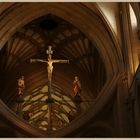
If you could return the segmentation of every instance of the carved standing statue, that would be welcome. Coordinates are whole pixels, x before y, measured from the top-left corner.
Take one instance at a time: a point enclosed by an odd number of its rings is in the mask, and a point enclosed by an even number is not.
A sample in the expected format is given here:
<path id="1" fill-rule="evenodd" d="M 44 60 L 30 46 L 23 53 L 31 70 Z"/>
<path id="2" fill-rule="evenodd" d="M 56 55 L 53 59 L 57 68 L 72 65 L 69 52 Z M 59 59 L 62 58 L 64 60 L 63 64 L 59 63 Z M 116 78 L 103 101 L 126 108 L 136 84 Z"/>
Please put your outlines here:
<path id="1" fill-rule="evenodd" d="M 78 77 L 79 76 L 75 76 L 73 83 L 73 88 L 74 96 L 82 94 L 81 93 L 81 83 Z"/>
<path id="2" fill-rule="evenodd" d="M 17 114 L 22 117 L 23 113 L 22 115 L 23 112 L 22 111 L 22 104 L 24 101 L 23 97 L 23 93 L 25 88 L 24 76 L 22 76 L 17 80 L 18 84 L 18 91 L 17 104 Z"/>
<path id="3" fill-rule="evenodd" d="M 20 76 L 22 77 L 18 79 L 18 93 L 19 95 L 23 95 L 23 92 L 25 87 L 24 76 Z"/>
<path id="4" fill-rule="evenodd" d="M 76 76 L 74 77 L 73 86 L 74 100 L 76 103 L 81 103 L 82 99 L 81 101 L 81 94 L 82 88 L 81 87 L 81 83 L 78 76 Z"/>

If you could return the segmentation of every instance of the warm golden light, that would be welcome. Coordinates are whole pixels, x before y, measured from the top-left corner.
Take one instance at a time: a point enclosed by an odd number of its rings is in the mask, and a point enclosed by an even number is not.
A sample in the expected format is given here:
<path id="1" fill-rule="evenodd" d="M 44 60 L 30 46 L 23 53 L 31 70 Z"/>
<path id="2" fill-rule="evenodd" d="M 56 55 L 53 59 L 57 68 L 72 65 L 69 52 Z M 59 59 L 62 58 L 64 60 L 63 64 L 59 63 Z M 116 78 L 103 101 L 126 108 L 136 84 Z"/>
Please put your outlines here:
<path id="1" fill-rule="evenodd" d="M 28 112 L 30 117 L 29 120 L 28 120 L 30 124 L 34 125 L 43 130 L 47 131 L 48 119 L 48 106 L 46 102 L 48 90 L 48 86 L 46 85 L 45 85 L 40 88 L 37 88 L 27 93 L 29 94 L 24 97 L 25 101 L 23 105 L 23 110 L 24 112 Z M 69 120 L 69 114 L 70 112 L 74 114 L 76 113 L 76 106 L 75 104 L 69 96 L 63 95 L 63 93 L 61 89 L 55 85 L 55 86 L 53 89 L 55 92 L 52 93 L 52 96 L 55 101 L 52 105 L 52 114 L 51 112 L 52 118 L 52 130 L 54 131 L 59 129 L 70 123 L 71 120 Z M 56 90 L 54 90 L 55 89 L 56 87 Z"/>

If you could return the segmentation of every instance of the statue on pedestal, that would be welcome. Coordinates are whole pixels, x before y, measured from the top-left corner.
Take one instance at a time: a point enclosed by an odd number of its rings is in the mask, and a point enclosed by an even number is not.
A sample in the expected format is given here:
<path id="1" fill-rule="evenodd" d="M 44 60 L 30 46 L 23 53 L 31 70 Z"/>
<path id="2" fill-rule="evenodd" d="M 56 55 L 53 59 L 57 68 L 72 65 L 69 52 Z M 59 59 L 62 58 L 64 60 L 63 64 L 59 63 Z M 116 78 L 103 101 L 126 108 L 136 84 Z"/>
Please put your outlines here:
<path id="1" fill-rule="evenodd" d="M 73 86 L 74 100 L 76 103 L 81 103 L 82 102 L 81 95 L 81 91 L 82 91 L 81 87 L 81 83 L 78 76 L 76 76 L 74 77 Z"/>
<path id="2" fill-rule="evenodd" d="M 17 80 L 18 84 L 17 82 L 18 86 L 18 96 L 16 101 L 17 103 L 17 110 L 16 111 L 18 115 L 22 117 L 23 113 L 22 112 L 22 104 L 24 101 L 23 97 L 23 93 L 25 88 L 24 76 L 22 76 Z"/>

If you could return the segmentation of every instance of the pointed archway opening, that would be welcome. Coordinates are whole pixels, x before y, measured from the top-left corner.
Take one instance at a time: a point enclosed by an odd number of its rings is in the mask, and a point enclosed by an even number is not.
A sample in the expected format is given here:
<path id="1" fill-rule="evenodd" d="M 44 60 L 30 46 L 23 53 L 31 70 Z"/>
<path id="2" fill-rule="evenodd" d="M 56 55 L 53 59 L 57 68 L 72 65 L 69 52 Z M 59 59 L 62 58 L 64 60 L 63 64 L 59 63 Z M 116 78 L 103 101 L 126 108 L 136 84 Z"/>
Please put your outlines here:
<path id="1" fill-rule="evenodd" d="M 46 59 L 46 49 L 50 43 L 53 47 L 54 53 L 53 57 L 59 59 L 66 59 L 70 60 L 70 64 L 61 66 L 56 64 L 54 67 L 53 80 L 53 84 L 60 88 L 63 92 L 58 93 L 68 98 L 73 98 L 72 91 L 72 83 L 75 75 L 78 75 L 80 78 L 82 86 L 82 91 L 81 96 L 83 101 L 80 106 L 81 113 L 85 112 L 96 99 L 99 93 L 103 87 L 106 81 L 106 74 L 104 65 L 100 55 L 96 48 L 96 44 L 93 44 L 84 33 L 74 26 L 68 22 L 52 14 L 47 15 L 34 20 L 18 30 L 8 41 L 5 47 L 1 51 L 1 62 L 3 61 L 5 63 L 1 63 L 1 72 L 4 72 L 5 76 L 4 80 L 5 84 L 2 90 L 1 98 L 14 110 L 15 104 L 14 106 L 13 102 L 16 97 L 15 95 L 17 91 L 17 78 L 21 75 L 25 75 L 26 88 L 24 98 L 27 99 L 29 95 L 33 95 L 30 100 L 26 100 L 26 103 L 24 104 L 23 111 L 30 111 L 31 117 L 30 123 L 36 125 L 43 130 L 47 130 L 43 126 L 47 124 L 43 122 L 38 123 L 38 121 L 41 117 L 41 108 L 46 109 L 47 113 L 47 107 L 42 104 L 39 108 L 36 104 L 37 109 L 33 110 L 37 113 L 31 112 L 33 106 L 32 99 L 35 99 L 33 91 L 44 85 L 44 87 L 47 83 L 47 76 L 46 65 L 38 64 L 30 64 L 30 58 L 37 58 Z M 67 109 L 60 118 L 63 118 L 69 124 L 71 120 L 67 120 Z M 35 104 L 40 102 L 42 93 L 38 90 L 38 97 Z M 67 102 L 63 105 L 68 109 Z M 54 127 L 54 130 L 60 129 L 58 127 Z M 55 117 L 57 114 L 59 119 L 60 113 L 59 116 L 56 111 Z M 7 97 L 3 96 L 8 93 Z M 76 112 L 77 108 L 72 112 Z M 61 112 L 62 107 L 59 111 Z M 64 125 L 62 128 L 66 127 Z M 59 106 L 59 104 L 56 105 Z M 63 116 L 66 115 L 66 117 Z"/>

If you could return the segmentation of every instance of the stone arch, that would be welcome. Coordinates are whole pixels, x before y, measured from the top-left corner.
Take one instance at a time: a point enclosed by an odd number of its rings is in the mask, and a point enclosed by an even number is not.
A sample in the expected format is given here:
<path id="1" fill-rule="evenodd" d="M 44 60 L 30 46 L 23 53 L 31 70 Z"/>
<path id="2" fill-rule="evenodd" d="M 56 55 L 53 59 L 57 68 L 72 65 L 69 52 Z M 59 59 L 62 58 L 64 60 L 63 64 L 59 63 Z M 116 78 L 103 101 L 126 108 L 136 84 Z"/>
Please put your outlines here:
<path id="1" fill-rule="evenodd" d="M 114 52 L 116 45 L 115 47 L 111 39 L 109 38 L 110 36 L 106 27 L 102 26 L 103 22 L 94 12 L 90 13 L 92 12 L 89 9 L 84 7 L 84 4 L 76 4 L 72 3 L 68 5 L 71 8 L 67 8 L 67 3 L 55 3 L 57 4 L 49 3 L 36 3 L 38 4 L 30 3 L 20 3 L 22 4 L 17 3 L 18 6 L 4 16 L 2 20 L 0 25 L 1 33 L 0 38 L 1 42 L 0 47 L 2 48 L 3 46 L 6 42 L 17 30 L 31 21 L 41 16 L 48 15 L 46 14 L 51 13 L 69 22 L 81 30 L 90 40 L 94 40 L 94 42 L 104 62 L 106 68 L 106 72 L 108 76 L 109 80 L 118 70 L 118 66 L 115 65 L 119 63 L 118 62 L 119 58 L 113 56 L 117 56 Z M 106 43 L 103 42 L 107 41 L 106 42 Z"/>
<path id="2" fill-rule="evenodd" d="M 98 112 L 104 105 L 109 99 L 110 96 L 112 96 L 112 92 L 111 92 L 115 86 L 117 81 L 117 76 L 119 69 L 119 60 L 120 60 L 118 56 L 116 56 L 116 47 L 113 42 L 110 38 L 110 34 L 104 25 L 102 20 L 99 17 L 96 10 L 94 12 L 88 9 L 84 4 L 78 3 L 77 4 L 73 3 L 69 3 L 69 5 L 67 5 L 67 3 L 34 3 L 16 3 L 18 4 L 14 4 L 15 8 L 12 7 L 7 10 L 1 16 L 3 15 L 3 18 L 0 19 L 1 20 L 0 25 L 1 32 L 0 37 L 1 45 L 0 43 L 0 48 L 2 48 L 9 38 L 19 29 L 33 20 L 41 16 L 43 16 L 49 13 L 51 13 L 67 21 L 68 21 L 82 31 L 90 40 L 94 40 L 94 42 L 101 56 L 105 66 L 107 75 L 107 81 L 103 89 L 100 94 L 101 95 L 97 101 L 99 101 L 99 102 L 95 104 L 96 108 L 97 109 L 93 110 L 90 109 L 88 115 L 86 114 L 82 114 L 81 119 L 77 120 L 66 129 L 67 130 L 62 132 L 62 131 L 55 134 L 52 136 L 63 136 L 73 130 L 76 129 L 88 121 L 91 117 L 95 116 Z"/>

